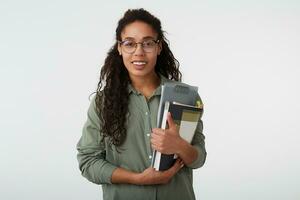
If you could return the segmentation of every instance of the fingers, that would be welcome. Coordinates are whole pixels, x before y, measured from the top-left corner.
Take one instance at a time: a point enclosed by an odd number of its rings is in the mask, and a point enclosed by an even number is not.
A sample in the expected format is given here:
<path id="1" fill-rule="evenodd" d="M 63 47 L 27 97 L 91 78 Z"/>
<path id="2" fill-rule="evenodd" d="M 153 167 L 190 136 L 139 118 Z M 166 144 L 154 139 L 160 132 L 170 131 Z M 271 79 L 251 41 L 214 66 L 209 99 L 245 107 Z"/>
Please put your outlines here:
<path id="1" fill-rule="evenodd" d="M 159 128 L 153 128 L 152 131 L 153 134 L 160 135 L 164 135 L 164 130 Z"/>
<path id="2" fill-rule="evenodd" d="M 155 134 L 151 134 L 151 138 L 150 142 L 151 140 L 151 145 L 153 149 L 158 150 L 157 148 L 159 148 L 162 144 L 161 143 L 160 136 L 159 136 Z"/>
<path id="3" fill-rule="evenodd" d="M 143 183 L 144 185 L 163 184 L 167 184 L 176 173 L 184 166 L 183 162 L 180 158 L 178 159 L 177 159 L 174 165 L 169 169 L 165 171 L 156 171 L 154 168 L 150 167 L 143 171 L 145 172 L 141 173 L 143 174 Z"/>
<path id="4" fill-rule="evenodd" d="M 158 151 L 162 150 L 159 148 L 161 147 L 163 142 L 162 139 L 164 132 L 160 129 L 156 129 L 158 128 L 154 129 L 153 130 L 153 131 L 151 135 L 151 145 L 152 149 L 158 150 Z"/>
<path id="5" fill-rule="evenodd" d="M 152 142 L 151 147 L 151 148 L 160 152 L 161 152 L 161 150 L 160 146 Z"/>
<path id="6" fill-rule="evenodd" d="M 178 158 L 173 166 L 169 169 L 167 170 L 170 171 L 172 174 L 172 176 L 178 172 L 183 166 L 184 168 L 184 161 L 183 163 L 182 159 Z"/>
<path id="7" fill-rule="evenodd" d="M 184 163 L 182 159 L 177 159 L 175 163 L 176 167 L 177 170 L 181 169 L 184 165 Z"/>
<path id="8" fill-rule="evenodd" d="M 178 158 L 175 163 L 174 165 L 179 165 L 175 167 L 179 167 L 179 169 L 183 167 L 184 165 L 184 163 L 182 159 Z"/>

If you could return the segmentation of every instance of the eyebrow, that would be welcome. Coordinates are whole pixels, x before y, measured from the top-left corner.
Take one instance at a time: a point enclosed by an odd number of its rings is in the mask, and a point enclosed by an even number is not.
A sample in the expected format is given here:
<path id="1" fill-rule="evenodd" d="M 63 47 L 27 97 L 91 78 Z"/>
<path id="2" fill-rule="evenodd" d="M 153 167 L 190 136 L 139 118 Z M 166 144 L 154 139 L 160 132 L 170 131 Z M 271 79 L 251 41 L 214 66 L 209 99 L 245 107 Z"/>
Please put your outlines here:
<path id="1" fill-rule="evenodd" d="M 142 38 L 143 40 L 148 39 L 155 39 L 155 38 L 151 36 L 147 36 Z M 124 38 L 124 40 L 135 40 L 135 38 L 131 37 L 128 37 Z"/>

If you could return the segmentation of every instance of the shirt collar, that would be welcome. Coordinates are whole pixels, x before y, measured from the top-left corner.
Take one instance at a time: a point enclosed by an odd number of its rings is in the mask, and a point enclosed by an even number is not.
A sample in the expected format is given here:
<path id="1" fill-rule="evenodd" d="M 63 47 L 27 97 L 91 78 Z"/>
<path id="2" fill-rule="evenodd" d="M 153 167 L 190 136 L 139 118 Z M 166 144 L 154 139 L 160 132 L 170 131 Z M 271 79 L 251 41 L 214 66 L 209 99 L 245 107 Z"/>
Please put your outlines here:
<path id="1" fill-rule="evenodd" d="M 158 73 L 160 80 L 160 84 L 155 91 L 153 95 L 155 96 L 156 95 L 161 95 L 161 87 L 165 82 L 169 82 L 170 80 L 165 77 L 159 73 Z M 133 93 L 138 95 L 142 94 L 139 91 L 135 90 L 135 89 L 129 82 L 128 86 L 128 90 L 129 94 Z"/>

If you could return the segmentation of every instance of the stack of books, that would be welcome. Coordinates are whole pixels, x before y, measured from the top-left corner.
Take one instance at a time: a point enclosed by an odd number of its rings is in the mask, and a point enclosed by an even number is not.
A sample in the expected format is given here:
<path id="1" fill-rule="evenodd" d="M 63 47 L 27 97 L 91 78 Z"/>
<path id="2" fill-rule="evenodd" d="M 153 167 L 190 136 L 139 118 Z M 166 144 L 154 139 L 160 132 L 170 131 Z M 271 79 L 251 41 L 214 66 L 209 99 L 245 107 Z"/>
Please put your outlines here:
<path id="1" fill-rule="evenodd" d="M 170 83 L 166 83 L 162 86 L 161 97 L 158 113 L 157 127 L 164 129 L 168 129 L 167 122 L 167 116 L 168 112 L 170 112 L 174 121 L 179 128 L 179 132 L 180 136 L 188 142 L 191 143 L 199 120 L 202 115 L 203 110 L 203 106 L 197 97 L 198 97 L 198 88 L 194 86 L 190 86 L 182 83 L 176 83 L 172 82 Z M 152 160 L 152 165 L 157 171 L 161 171 L 166 170 L 173 166 L 176 160 L 177 155 L 172 154 L 168 155 L 155 151 L 154 150 Z"/>

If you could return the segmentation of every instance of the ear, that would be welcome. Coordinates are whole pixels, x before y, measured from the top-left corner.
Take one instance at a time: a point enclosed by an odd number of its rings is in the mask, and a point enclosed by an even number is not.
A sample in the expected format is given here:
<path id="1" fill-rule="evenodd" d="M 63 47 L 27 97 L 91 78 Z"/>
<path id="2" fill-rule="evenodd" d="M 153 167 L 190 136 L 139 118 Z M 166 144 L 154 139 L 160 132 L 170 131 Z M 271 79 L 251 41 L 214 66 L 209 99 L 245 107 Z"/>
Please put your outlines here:
<path id="1" fill-rule="evenodd" d="M 119 43 L 118 44 L 118 50 L 120 57 L 122 54 L 121 47 Z"/>

